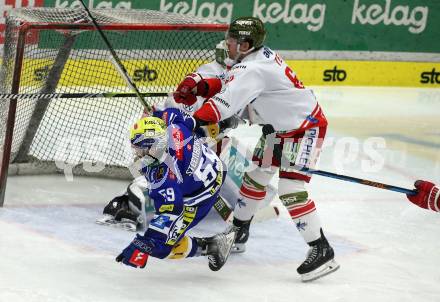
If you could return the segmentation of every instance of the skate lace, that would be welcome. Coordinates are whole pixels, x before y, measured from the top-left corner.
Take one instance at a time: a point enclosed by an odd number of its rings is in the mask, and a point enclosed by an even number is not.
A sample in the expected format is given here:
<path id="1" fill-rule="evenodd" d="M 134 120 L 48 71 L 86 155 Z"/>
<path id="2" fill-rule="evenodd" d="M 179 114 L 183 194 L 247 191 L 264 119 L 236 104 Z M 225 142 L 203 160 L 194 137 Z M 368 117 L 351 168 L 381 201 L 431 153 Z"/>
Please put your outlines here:
<path id="1" fill-rule="evenodd" d="M 222 255 L 226 253 L 227 244 L 226 243 L 226 236 L 223 234 L 221 234 L 219 240 L 220 238 L 219 243 L 219 255 Z"/>
<path id="2" fill-rule="evenodd" d="M 217 264 L 216 258 L 214 256 L 210 255 L 208 257 L 209 262 L 213 265 L 216 266 Z"/>
<path id="3" fill-rule="evenodd" d="M 307 258 L 304 262 L 304 264 L 309 264 L 311 263 L 315 260 L 318 255 L 318 247 L 316 246 L 314 246 L 309 249 Z"/>
<path id="4" fill-rule="evenodd" d="M 220 262 L 221 255 L 223 255 L 225 247 L 225 236 L 222 234 L 218 235 L 217 236 L 217 250 L 215 254 L 209 255 L 208 256 L 208 261 L 212 264 L 210 265 L 217 266 L 218 264 L 218 259 Z"/>

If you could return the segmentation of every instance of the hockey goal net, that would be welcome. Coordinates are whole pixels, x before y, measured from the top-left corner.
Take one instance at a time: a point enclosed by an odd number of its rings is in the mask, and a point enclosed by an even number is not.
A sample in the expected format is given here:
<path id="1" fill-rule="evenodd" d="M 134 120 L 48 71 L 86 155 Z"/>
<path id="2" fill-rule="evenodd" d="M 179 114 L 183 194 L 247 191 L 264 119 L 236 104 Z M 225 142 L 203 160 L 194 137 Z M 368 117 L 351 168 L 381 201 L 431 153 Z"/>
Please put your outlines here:
<path id="1" fill-rule="evenodd" d="M 128 141 L 128 128 L 143 113 L 143 106 L 136 97 L 121 98 L 78 98 L 0 99 L 1 122 L 0 127 L 1 158 L 0 183 L 0 207 L 4 198 L 7 174 L 49 173 L 63 171 L 75 174 L 89 174 L 116 177 L 129 177 L 126 167 L 132 162 L 132 156 Z M 22 8 L 11 11 L 6 19 L 6 27 L 0 83 L 0 93 L 29 94 L 76 93 L 126 93 L 131 92 L 112 62 L 109 51 L 83 9 Z M 227 25 L 217 24 L 205 19 L 147 10 L 91 10 L 95 18 L 131 77 L 141 92 L 171 92 L 185 75 L 195 70 L 199 65 L 214 59 L 214 47 L 224 36 Z M 145 100 L 150 104 L 164 101 L 166 97 L 152 97 Z"/>

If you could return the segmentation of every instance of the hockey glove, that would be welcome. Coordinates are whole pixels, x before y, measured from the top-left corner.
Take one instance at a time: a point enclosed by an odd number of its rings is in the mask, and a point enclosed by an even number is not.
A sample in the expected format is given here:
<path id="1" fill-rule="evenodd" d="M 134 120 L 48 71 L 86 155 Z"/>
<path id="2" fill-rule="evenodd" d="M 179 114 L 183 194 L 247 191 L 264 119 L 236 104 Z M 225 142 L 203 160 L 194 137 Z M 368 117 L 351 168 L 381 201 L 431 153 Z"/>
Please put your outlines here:
<path id="1" fill-rule="evenodd" d="M 235 114 L 235 115 L 232 116 L 224 120 L 223 120 L 218 123 L 219 124 L 220 132 L 226 132 L 230 130 L 235 129 L 241 124 L 246 124 L 245 120 L 243 119 L 239 116 Z"/>
<path id="2" fill-rule="evenodd" d="M 422 208 L 427 209 L 438 212 L 440 211 L 440 195 L 439 188 L 430 182 L 421 180 L 417 180 L 414 185 L 418 191 L 416 195 L 411 195 L 407 194 L 407 198 L 413 203 Z"/>
<path id="3" fill-rule="evenodd" d="M 201 96 L 205 94 L 207 90 L 206 84 L 200 74 L 193 73 L 186 76 L 183 81 L 179 84 L 176 90 L 173 94 L 174 100 L 178 103 L 182 103 L 186 105 L 193 105 L 197 100 L 197 95 Z"/>
<path id="4" fill-rule="evenodd" d="M 117 256 L 116 259 L 117 262 L 122 262 L 123 264 L 137 268 L 145 268 L 149 255 L 151 251 L 151 242 L 143 236 L 137 234 L 135 238 L 128 247 L 123 250 L 122 253 Z"/>

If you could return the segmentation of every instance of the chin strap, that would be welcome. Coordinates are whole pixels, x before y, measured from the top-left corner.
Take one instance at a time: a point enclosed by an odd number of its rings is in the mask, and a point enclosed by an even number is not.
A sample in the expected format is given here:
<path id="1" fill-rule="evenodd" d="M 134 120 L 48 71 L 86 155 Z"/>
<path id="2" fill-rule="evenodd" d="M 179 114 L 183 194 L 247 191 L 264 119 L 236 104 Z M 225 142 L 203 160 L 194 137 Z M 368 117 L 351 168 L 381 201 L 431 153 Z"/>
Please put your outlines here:
<path id="1" fill-rule="evenodd" d="M 224 59 L 224 62 L 228 70 L 232 68 L 235 64 L 240 63 L 240 58 L 242 58 L 250 53 L 255 50 L 255 47 L 251 47 L 251 48 L 244 52 L 242 52 L 239 50 L 241 44 L 237 44 L 237 50 L 236 48 L 237 53 L 236 57 L 233 59 L 232 59 L 228 57 Z"/>

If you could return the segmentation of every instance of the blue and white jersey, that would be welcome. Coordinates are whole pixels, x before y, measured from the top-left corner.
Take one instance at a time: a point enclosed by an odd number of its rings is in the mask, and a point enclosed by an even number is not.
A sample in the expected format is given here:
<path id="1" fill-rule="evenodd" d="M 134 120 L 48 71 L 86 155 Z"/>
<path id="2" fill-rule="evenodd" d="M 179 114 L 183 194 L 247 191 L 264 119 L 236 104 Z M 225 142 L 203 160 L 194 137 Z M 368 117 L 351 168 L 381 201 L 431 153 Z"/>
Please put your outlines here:
<path id="1" fill-rule="evenodd" d="M 203 139 L 199 138 L 192 133 L 196 123 L 192 117 L 175 108 L 169 108 L 162 111 L 156 111 L 153 115 L 163 119 L 167 125 L 168 137 L 168 148 L 165 161 L 155 166 L 142 167 L 142 172 L 145 176 L 150 186 L 149 195 L 154 201 L 156 209 L 174 212 L 172 209 L 176 209 L 178 214 L 184 206 L 192 206 L 196 205 L 212 196 L 218 192 L 224 180 L 224 170 L 222 162 L 215 153 L 205 144 Z"/>

